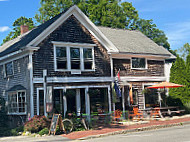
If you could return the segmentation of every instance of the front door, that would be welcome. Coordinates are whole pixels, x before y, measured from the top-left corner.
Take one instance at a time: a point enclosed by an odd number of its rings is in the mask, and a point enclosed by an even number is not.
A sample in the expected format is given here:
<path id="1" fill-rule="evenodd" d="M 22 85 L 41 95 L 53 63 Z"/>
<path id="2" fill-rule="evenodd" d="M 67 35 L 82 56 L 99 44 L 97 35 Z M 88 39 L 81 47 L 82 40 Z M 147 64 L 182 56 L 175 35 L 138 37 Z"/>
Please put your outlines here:
<path id="1" fill-rule="evenodd" d="M 39 114 L 37 115 L 43 116 L 44 114 L 44 91 L 43 90 L 39 90 L 38 94 L 39 100 L 38 104 L 39 102 L 39 111 L 38 109 L 39 113 L 38 111 Z"/>

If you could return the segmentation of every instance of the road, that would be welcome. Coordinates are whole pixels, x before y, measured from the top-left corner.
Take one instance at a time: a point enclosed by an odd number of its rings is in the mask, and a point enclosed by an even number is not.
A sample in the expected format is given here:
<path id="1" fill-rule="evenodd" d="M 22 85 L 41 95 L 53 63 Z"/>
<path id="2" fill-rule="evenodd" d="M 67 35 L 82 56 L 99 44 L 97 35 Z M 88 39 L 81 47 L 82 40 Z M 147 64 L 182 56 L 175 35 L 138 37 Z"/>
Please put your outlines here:
<path id="1" fill-rule="evenodd" d="M 8 137 L 4 137 L 0 138 L 0 142 L 59 142 L 57 141 L 62 142 L 68 142 L 73 140 L 71 140 L 61 136 L 57 136 L 57 135 L 55 136 L 50 136 L 40 137 L 22 136 Z"/>
<path id="2" fill-rule="evenodd" d="M 167 128 L 165 128 L 154 130 L 138 132 L 136 132 L 125 134 L 115 135 L 99 138 L 92 139 L 88 140 L 84 140 L 80 142 L 190 142 L 190 125 L 185 125 L 183 126 L 179 126 Z"/>

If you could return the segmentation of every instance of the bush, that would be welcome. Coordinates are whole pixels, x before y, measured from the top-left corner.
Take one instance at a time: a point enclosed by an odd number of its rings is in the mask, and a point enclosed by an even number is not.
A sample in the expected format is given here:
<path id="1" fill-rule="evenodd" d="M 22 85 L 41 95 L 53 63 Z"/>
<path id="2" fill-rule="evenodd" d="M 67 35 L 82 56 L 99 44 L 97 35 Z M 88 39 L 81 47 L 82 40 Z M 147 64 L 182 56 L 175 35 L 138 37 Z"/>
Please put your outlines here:
<path id="1" fill-rule="evenodd" d="M 49 129 L 47 128 L 42 129 L 39 133 L 40 136 L 41 134 L 41 136 L 45 134 L 48 134 L 49 133 Z"/>
<path id="2" fill-rule="evenodd" d="M 50 124 L 50 121 L 44 116 L 36 116 L 38 115 L 35 116 L 29 121 L 25 123 L 24 128 L 25 131 L 30 131 L 31 133 L 35 132 L 39 132 L 41 130 L 45 128 L 49 128 Z"/>

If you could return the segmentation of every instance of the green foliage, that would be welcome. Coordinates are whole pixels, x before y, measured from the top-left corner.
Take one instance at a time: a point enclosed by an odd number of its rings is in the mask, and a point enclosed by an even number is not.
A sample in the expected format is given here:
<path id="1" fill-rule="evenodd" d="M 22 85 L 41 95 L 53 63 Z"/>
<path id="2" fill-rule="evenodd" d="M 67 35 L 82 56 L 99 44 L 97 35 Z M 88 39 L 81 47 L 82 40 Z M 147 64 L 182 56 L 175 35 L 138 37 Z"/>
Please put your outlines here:
<path id="1" fill-rule="evenodd" d="M 181 56 L 185 61 L 190 52 L 190 44 L 188 43 L 186 43 L 182 46 L 184 47 L 181 47 L 178 51 L 180 52 Z"/>
<path id="2" fill-rule="evenodd" d="M 29 131 L 33 133 L 34 132 L 38 132 L 43 129 L 45 128 L 49 128 L 50 124 L 50 121 L 44 116 L 36 116 L 38 115 L 35 116 L 29 121 L 25 123 L 24 127 L 25 131 Z"/>
<path id="3" fill-rule="evenodd" d="M 39 135 L 41 135 L 41 136 L 45 134 L 48 134 L 49 133 L 49 129 L 47 128 L 42 129 L 40 132 L 39 130 Z"/>
<path id="4" fill-rule="evenodd" d="M 30 29 L 34 28 L 34 23 L 32 19 L 33 18 L 28 18 L 21 16 L 21 17 L 15 20 L 12 26 L 14 27 L 13 30 L 14 31 L 12 31 L 7 35 L 3 41 L 3 43 L 4 43 L 17 37 L 20 35 L 20 26 L 23 25 L 28 25 L 29 26 L 29 30 L 32 30 Z"/>
<path id="5" fill-rule="evenodd" d="M 155 23 L 154 25 L 152 18 L 151 20 L 139 19 L 137 22 L 137 29 L 141 31 L 144 34 L 151 39 L 156 43 L 161 46 L 162 46 L 169 50 L 170 49 L 170 45 L 167 40 L 168 40 L 168 39 L 163 31 L 158 29 L 156 25 Z"/>
<path id="6" fill-rule="evenodd" d="M 171 88 L 169 92 L 170 96 L 174 99 L 180 99 L 183 104 L 183 105 L 188 104 L 190 103 L 190 55 L 188 55 L 185 62 L 181 57 L 177 56 L 176 62 L 172 65 L 170 76 L 170 82 L 171 82 L 184 85 L 184 87 L 175 88 Z"/>
<path id="7" fill-rule="evenodd" d="M 39 11 L 35 16 L 35 20 L 36 18 L 37 22 L 42 23 L 46 21 L 60 13 L 64 11 L 70 7 L 75 4 L 76 5 L 87 15 L 92 22 L 99 26 L 103 26 L 108 27 L 125 29 L 134 30 L 139 30 L 159 45 L 164 47 L 169 50 L 170 46 L 167 40 L 168 40 L 164 32 L 158 29 L 156 25 L 156 24 L 153 23 L 153 20 L 147 20 L 139 18 L 138 11 L 133 7 L 132 3 L 126 2 L 121 2 L 121 0 L 57 0 L 53 1 L 45 0 L 41 0 L 40 5 L 41 3 L 41 8 L 40 6 Z"/>
<path id="8" fill-rule="evenodd" d="M 5 105 L 5 101 L 0 95 L 0 136 L 6 135 L 10 135 L 9 128 L 7 122 L 8 124 L 8 118 L 6 109 Z"/>

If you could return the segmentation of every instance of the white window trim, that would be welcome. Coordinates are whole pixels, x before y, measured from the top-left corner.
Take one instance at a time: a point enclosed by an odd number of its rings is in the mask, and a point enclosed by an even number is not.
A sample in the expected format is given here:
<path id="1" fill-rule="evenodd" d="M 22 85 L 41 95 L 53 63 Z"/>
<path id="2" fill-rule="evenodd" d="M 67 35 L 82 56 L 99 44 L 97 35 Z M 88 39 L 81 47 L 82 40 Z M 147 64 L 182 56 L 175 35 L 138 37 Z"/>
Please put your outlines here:
<path id="1" fill-rule="evenodd" d="M 145 88 L 145 86 L 151 86 L 156 84 L 158 83 L 143 83 L 142 86 L 143 91 Z M 144 100 L 143 98 L 144 102 L 144 109 L 146 109 L 146 106 L 145 101 L 146 103 L 145 98 L 145 93 L 142 93 L 143 95 Z"/>
<path id="2" fill-rule="evenodd" d="M 142 58 L 140 57 L 131 57 L 130 59 L 131 69 L 136 70 L 147 70 L 148 68 L 147 58 L 143 58 L 145 59 L 145 68 L 133 68 L 132 65 L 132 58 Z"/>
<path id="3" fill-rule="evenodd" d="M 60 44 L 54 44 L 54 70 L 57 71 L 80 71 L 84 72 L 91 71 L 95 71 L 95 63 L 94 48 L 94 44 L 90 45 L 92 44 L 81 44 L 77 45 L 76 43 L 70 44 L 72 43 L 67 44 L 61 43 L 63 44 L 58 43 Z M 57 69 L 57 65 L 56 52 L 56 47 L 66 47 L 67 59 L 67 69 Z M 72 47 L 81 49 L 80 50 L 80 69 L 71 69 L 71 65 L 70 52 L 70 48 Z M 92 50 L 92 69 L 84 69 L 84 65 L 83 50 L 85 48 L 93 49 Z"/>
<path id="4" fill-rule="evenodd" d="M 14 65 L 12 60 L 11 62 L 10 62 L 3 64 L 3 66 L 4 78 L 8 78 L 9 77 L 14 76 Z M 12 67 L 13 73 L 12 75 L 7 75 L 6 70 L 6 66 L 5 65 L 10 63 L 11 63 L 12 63 Z"/>
<path id="5" fill-rule="evenodd" d="M 16 92 L 17 95 L 17 109 L 18 109 L 18 92 L 24 92 L 25 93 L 25 112 L 21 112 L 21 113 L 20 112 L 12 112 L 11 113 L 9 112 L 9 108 L 8 108 L 8 115 L 26 115 L 27 114 L 26 90 L 17 90 L 17 91 L 13 91 L 13 92 Z M 9 100 L 9 94 L 8 94 L 8 100 Z M 8 93 L 11 93 L 11 92 L 8 92 Z M 9 103 L 9 101 L 8 102 Z M 10 107 L 8 106 L 8 107 Z"/>

